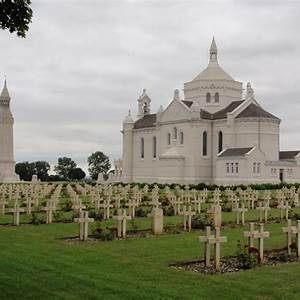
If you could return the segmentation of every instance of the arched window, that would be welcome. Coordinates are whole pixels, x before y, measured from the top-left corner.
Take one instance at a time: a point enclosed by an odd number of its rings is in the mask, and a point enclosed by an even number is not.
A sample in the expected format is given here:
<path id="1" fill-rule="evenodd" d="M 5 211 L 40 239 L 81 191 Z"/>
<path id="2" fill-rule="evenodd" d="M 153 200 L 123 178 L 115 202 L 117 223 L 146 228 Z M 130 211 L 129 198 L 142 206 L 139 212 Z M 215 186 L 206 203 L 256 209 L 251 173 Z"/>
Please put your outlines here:
<path id="1" fill-rule="evenodd" d="M 211 101 L 211 97 L 210 93 L 207 93 L 206 96 L 206 103 L 210 103 Z"/>
<path id="2" fill-rule="evenodd" d="M 203 150 L 202 148 L 203 152 L 203 156 L 207 156 L 207 132 L 205 131 L 203 132 L 203 136 L 202 140 L 203 138 L 202 144 L 203 142 Z"/>
<path id="3" fill-rule="evenodd" d="M 184 133 L 182 132 L 180 132 L 180 144 L 183 145 L 184 143 Z"/>
<path id="4" fill-rule="evenodd" d="M 153 158 L 156 158 L 157 154 L 157 144 L 156 146 L 157 142 L 156 144 L 156 138 L 154 135 L 153 140 Z"/>
<path id="5" fill-rule="evenodd" d="M 223 149 L 223 135 L 222 131 L 219 131 L 218 136 L 218 152 L 220 153 Z"/>
<path id="6" fill-rule="evenodd" d="M 141 153 L 141 158 L 144 158 L 144 138 L 141 138 L 141 143 L 140 147 Z"/>
<path id="7" fill-rule="evenodd" d="M 219 93 L 215 93 L 215 103 L 219 103 Z"/>
<path id="8" fill-rule="evenodd" d="M 175 141 L 177 138 L 177 129 L 175 126 L 173 129 L 173 137 Z"/>
<path id="9" fill-rule="evenodd" d="M 172 134 L 168 133 L 167 138 L 167 144 L 170 145 L 171 143 L 171 135 Z"/>

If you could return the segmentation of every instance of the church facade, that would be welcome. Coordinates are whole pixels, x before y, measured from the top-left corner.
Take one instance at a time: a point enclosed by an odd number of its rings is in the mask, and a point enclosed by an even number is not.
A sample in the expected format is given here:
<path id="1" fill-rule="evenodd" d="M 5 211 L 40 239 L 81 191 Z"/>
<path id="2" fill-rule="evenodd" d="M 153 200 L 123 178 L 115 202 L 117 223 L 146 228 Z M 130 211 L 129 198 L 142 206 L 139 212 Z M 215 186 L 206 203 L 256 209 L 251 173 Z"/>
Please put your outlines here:
<path id="1" fill-rule="evenodd" d="M 6 81 L 5 82 L 3 89 L 0 95 L 0 182 L 14 182 L 19 181 L 19 176 L 15 172 L 14 150 L 13 145 L 13 129 L 14 119 L 10 107 L 10 101 L 11 99 L 7 88 Z"/>
<path id="2" fill-rule="evenodd" d="M 235 80 L 221 68 L 218 62 L 218 52 L 214 38 L 210 48 L 208 66 L 197 76 L 192 80 L 184 84 L 184 98 L 180 97 L 179 90 L 175 90 L 173 99 L 164 110 L 161 106 L 157 113 L 151 113 L 151 100 L 145 89 L 138 100 L 138 115 L 136 121 L 131 117 L 130 112 L 123 122 L 123 131 L 122 181 L 126 182 L 169 183 L 201 183 L 224 185 L 260 183 L 300 182 L 300 151 L 280 151 L 279 139 L 280 119 L 264 109 L 256 99 L 251 84 L 247 83 L 245 95 L 243 95 L 243 83 Z"/>

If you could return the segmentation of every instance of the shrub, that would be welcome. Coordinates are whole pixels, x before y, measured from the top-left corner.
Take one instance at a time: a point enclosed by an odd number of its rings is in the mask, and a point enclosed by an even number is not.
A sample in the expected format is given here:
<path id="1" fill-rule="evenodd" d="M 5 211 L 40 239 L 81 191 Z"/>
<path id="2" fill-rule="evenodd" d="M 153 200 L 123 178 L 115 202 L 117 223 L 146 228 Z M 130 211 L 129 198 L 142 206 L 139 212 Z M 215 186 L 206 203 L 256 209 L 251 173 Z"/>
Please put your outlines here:
<path id="1" fill-rule="evenodd" d="M 145 208 L 139 207 L 135 209 L 135 213 L 136 217 L 147 217 L 148 213 L 150 213 L 150 208 Z"/>
<path id="2" fill-rule="evenodd" d="M 103 212 L 99 212 L 98 210 L 98 212 L 94 210 L 90 210 L 89 213 L 89 218 L 94 218 L 95 221 L 102 221 L 104 219 Z"/>
<path id="3" fill-rule="evenodd" d="M 39 224 L 45 223 L 42 218 L 43 217 L 39 217 L 36 213 L 32 213 L 31 216 L 30 223 L 34 225 L 41 225 Z"/>
<path id="4" fill-rule="evenodd" d="M 63 218 L 63 212 L 59 211 L 55 211 L 53 214 L 53 218 L 55 222 L 61 222 Z"/>
<path id="5" fill-rule="evenodd" d="M 211 229 L 214 229 L 214 226 L 212 221 L 208 219 L 207 215 L 203 215 L 197 214 L 192 218 L 192 228 L 203 230 L 205 230 L 206 226 L 211 226 Z"/>
<path id="6" fill-rule="evenodd" d="M 115 237 L 115 229 L 113 228 L 104 227 L 104 228 L 101 227 L 101 223 L 97 222 L 95 227 L 92 230 L 92 231 L 94 238 L 99 239 L 103 241 L 112 241 Z"/>
<path id="7" fill-rule="evenodd" d="M 163 208 L 163 212 L 164 216 L 173 216 L 174 214 L 174 209 L 170 206 L 164 206 Z"/>
<path id="8" fill-rule="evenodd" d="M 177 234 L 181 233 L 182 229 L 182 226 L 180 224 L 174 225 L 176 224 L 167 224 L 164 228 L 167 233 L 176 234 Z"/>
<path id="9" fill-rule="evenodd" d="M 236 254 L 238 263 L 240 268 L 243 269 L 251 269 L 255 267 L 258 263 L 257 251 L 253 251 L 254 249 L 251 252 L 247 245 L 242 245 L 240 241 L 238 241 L 237 246 L 237 252 Z"/>

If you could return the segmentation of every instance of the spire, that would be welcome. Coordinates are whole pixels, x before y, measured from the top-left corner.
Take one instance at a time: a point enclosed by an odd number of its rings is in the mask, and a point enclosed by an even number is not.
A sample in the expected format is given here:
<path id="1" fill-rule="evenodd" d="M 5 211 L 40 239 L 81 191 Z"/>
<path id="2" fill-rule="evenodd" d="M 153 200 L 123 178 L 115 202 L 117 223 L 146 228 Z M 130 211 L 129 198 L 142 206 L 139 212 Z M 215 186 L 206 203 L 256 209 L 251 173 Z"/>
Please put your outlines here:
<path id="1" fill-rule="evenodd" d="M 217 62 L 217 48 L 216 43 L 214 37 L 213 38 L 210 49 L 210 62 Z"/>
<path id="2" fill-rule="evenodd" d="M 174 95 L 173 100 L 178 100 L 179 101 L 180 100 L 179 89 L 175 89 L 174 91 Z"/>
<path id="3" fill-rule="evenodd" d="M 6 77 L 5 79 L 4 86 L 1 93 L 0 98 L 0 103 L 4 105 L 9 105 L 10 100 L 10 96 L 7 88 Z"/>
<path id="4" fill-rule="evenodd" d="M 252 87 L 251 88 L 251 83 L 249 82 L 247 83 L 246 94 L 246 99 L 249 98 L 254 98 L 254 91 Z"/>

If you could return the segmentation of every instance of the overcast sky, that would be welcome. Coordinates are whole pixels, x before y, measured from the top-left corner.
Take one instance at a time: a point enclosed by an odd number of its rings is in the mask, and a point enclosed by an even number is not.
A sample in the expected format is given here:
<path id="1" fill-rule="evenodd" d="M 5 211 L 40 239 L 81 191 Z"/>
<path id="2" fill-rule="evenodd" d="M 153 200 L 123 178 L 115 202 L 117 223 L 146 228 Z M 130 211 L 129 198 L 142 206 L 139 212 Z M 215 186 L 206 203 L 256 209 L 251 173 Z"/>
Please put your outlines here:
<path id="1" fill-rule="evenodd" d="M 137 98 L 145 87 L 152 100 L 152 110 L 156 111 L 161 103 L 164 107 L 171 101 L 174 88 L 183 89 L 183 83 L 191 80 L 206 67 L 208 60 L 208 51 L 213 34 L 216 40 L 220 65 L 236 80 L 252 83 L 256 97 L 263 107 L 282 119 L 281 130 L 281 149 L 300 149 L 300 123 L 299 119 L 300 103 L 300 1 L 187 1 L 161 0 L 157 1 L 69 0 L 33 0 L 33 21 L 26 39 L 19 38 L 7 31 L 0 31 L 0 74 L 3 82 L 6 73 L 15 121 L 15 158 L 17 162 L 22 161 L 46 160 L 55 165 L 59 156 L 70 156 L 81 166 L 85 167 L 87 155 L 100 149 L 112 159 L 121 157 L 122 141 L 120 132 L 122 121 L 129 107 L 136 116 Z"/>

